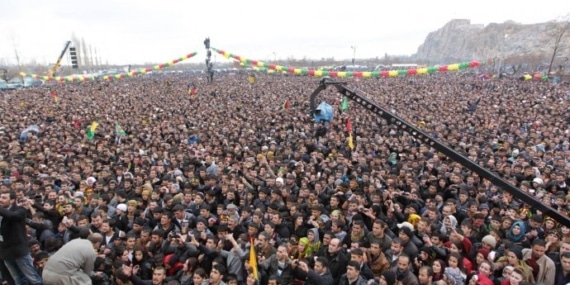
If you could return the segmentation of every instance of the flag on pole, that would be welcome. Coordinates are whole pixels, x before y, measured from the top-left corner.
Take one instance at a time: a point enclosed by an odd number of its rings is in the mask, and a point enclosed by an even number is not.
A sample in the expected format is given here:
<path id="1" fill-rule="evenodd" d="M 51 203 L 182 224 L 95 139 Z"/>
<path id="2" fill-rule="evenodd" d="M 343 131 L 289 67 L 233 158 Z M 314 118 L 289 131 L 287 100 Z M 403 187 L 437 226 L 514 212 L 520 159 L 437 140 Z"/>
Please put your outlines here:
<path id="1" fill-rule="evenodd" d="M 116 136 L 119 137 L 125 137 L 126 135 L 126 133 L 118 123 L 116 123 L 115 128 Z"/>
<path id="2" fill-rule="evenodd" d="M 53 98 L 56 103 L 58 102 L 58 98 L 56 92 L 52 90 L 51 92 L 50 90 L 50 96 Z"/>
<path id="3" fill-rule="evenodd" d="M 348 134 L 348 138 L 347 142 L 350 149 L 352 150 L 354 149 L 354 145 L 352 137 L 352 125 L 351 120 L 349 117 L 346 122 L 346 130 Z"/>
<path id="4" fill-rule="evenodd" d="M 350 133 L 348 139 L 348 145 L 351 150 L 353 150 L 354 149 L 354 145 L 352 137 L 352 133 Z"/>
<path id="5" fill-rule="evenodd" d="M 248 76 L 248 81 L 250 84 L 254 84 L 256 82 L 256 78 L 255 75 L 251 74 Z"/>
<path id="6" fill-rule="evenodd" d="M 253 273 L 255 279 L 258 280 L 258 275 L 257 256 L 254 248 L 254 246 L 255 248 L 253 239 L 250 243 L 250 244 L 249 263 L 252 269 Z"/>
<path id="7" fill-rule="evenodd" d="M 94 138 L 96 130 L 99 124 L 95 121 L 94 120 L 88 128 L 87 131 L 87 137 L 90 141 L 91 140 Z"/>
<path id="8" fill-rule="evenodd" d="M 343 97 L 343 100 L 342 101 L 340 110 L 343 112 L 347 110 L 348 110 L 349 106 L 348 104 L 348 100 L 347 97 Z"/>

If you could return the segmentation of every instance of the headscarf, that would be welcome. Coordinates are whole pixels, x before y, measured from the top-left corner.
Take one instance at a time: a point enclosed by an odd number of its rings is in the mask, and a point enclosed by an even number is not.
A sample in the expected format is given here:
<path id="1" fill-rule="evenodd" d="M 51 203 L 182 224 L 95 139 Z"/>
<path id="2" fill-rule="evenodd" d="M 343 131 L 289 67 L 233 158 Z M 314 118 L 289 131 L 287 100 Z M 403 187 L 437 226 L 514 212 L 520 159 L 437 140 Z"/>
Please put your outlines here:
<path id="1" fill-rule="evenodd" d="M 524 223 L 525 222 L 518 220 L 520 221 L 515 221 L 512 225 L 507 234 L 508 239 L 513 242 L 521 242 L 525 237 L 526 227 Z M 515 226 L 517 226 L 520 228 L 520 232 L 519 234 L 515 236 L 513 233 L 513 230 Z"/>
<path id="2" fill-rule="evenodd" d="M 319 251 L 321 245 L 319 233 L 317 228 L 312 228 L 308 230 L 313 233 L 314 237 L 314 239 L 313 243 L 309 243 L 308 237 L 307 240 L 307 244 L 304 252 L 305 256 L 309 256 Z"/>
<path id="3" fill-rule="evenodd" d="M 451 227 L 455 229 L 457 226 L 457 219 L 452 215 L 448 215 L 447 218 L 449 218 L 451 222 Z M 443 234 L 447 234 L 448 235 L 450 234 L 447 230 L 445 223 L 443 223 L 440 229 Z"/>

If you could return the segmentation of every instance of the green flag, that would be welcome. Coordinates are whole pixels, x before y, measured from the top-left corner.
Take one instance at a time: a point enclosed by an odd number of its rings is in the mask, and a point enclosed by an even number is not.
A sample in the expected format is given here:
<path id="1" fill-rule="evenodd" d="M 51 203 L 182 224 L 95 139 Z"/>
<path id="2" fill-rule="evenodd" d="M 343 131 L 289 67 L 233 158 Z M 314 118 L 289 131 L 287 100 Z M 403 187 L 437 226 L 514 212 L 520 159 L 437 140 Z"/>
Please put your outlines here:
<path id="1" fill-rule="evenodd" d="M 87 136 L 88 140 L 92 140 L 95 136 L 95 133 L 97 128 L 99 124 L 95 121 L 93 121 L 91 125 L 88 127 L 87 132 Z"/>
<path id="2" fill-rule="evenodd" d="M 347 97 L 343 97 L 343 98 L 340 110 L 343 111 L 344 111 L 348 110 L 349 106 L 348 104 L 348 100 Z"/>

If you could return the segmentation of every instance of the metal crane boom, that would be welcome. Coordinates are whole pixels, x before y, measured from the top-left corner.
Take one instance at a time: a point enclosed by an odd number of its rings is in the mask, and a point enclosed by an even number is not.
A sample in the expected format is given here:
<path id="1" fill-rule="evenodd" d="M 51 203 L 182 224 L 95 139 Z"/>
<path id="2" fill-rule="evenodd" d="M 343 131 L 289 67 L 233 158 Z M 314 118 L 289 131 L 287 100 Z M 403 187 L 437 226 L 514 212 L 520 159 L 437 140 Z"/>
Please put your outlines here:
<path id="1" fill-rule="evenodd" d="M 61 66 L 61 62 L 67 50 L 71 44 L 71 41 L 67 41 L 64 48 L 61 53 L 53 67 L 50 70 L 48 75 L 49 77 L 53 77 L 58 68 Z"/>
<path id="2" fill-rule="evenodd" d="M 534 197 L 514 186 L 505 180 L 455 151 L 416 127 L 410 123 L 366 98 L 358 94 L 354 91 L 346 87 L 347 83 L 334 81 L 328 78 L 324 78 L 320 81 L 319 85 L 311 95 L 310 102 L 311 114 L 318 112 L 316 98 L 318 94 L 329 86 L 334 86 L 340 93 L 363 107 L 373 113 L 381 117 L 401 130 L 407 132 L 417 140 L 433 148 L 472 171 L 476 173 L 481 177 L 488 179 L 490 182 L 511 194 L 518 199 L 536 209 L 541 211 L 543 214 L 552 218 L 563 225 L 570 227 L 570 219 L 566 216 L 540 201 Z"/>

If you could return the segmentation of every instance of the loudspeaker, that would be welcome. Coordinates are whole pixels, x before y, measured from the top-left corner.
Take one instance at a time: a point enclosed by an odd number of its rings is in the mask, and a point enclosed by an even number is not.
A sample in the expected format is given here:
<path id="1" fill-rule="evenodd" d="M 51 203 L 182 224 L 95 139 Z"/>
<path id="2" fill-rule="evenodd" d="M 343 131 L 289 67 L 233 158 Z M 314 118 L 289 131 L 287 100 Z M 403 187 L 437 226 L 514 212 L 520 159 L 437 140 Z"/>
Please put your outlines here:
<path id="1" fill-rule="evenodd" d="M 71 61 L 72 63 L 72 67 L 73 69 L 77 69 L 78 67 L 78 63 L 76 49 L 75 47 L 70 47 L 69 49 Z"/>

